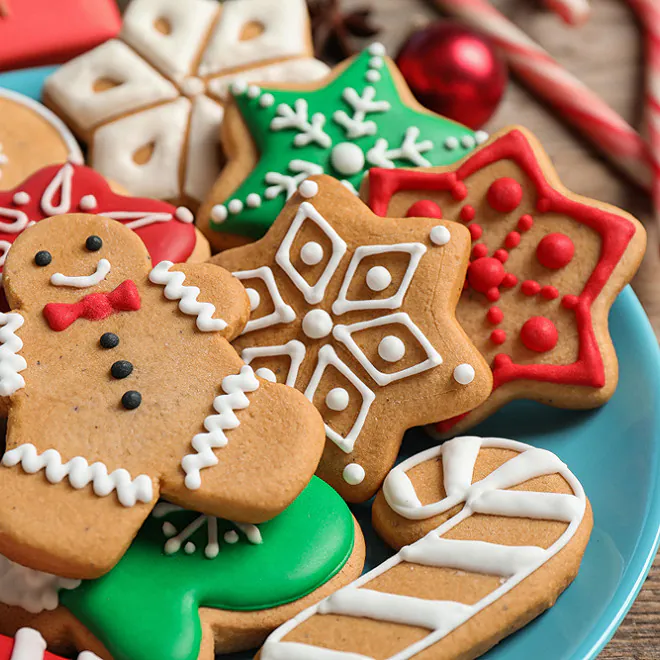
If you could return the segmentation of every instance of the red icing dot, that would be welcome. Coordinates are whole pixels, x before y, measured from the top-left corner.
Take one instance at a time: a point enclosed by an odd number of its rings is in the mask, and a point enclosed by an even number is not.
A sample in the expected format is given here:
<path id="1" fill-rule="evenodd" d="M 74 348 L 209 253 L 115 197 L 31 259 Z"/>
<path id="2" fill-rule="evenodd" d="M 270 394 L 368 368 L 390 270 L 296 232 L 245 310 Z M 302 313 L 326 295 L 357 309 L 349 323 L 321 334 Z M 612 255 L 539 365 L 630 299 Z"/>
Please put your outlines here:
<path id="1" fill-rule="evenodd" d="M 517 284 L 518 280 L 517 276 L 511 273 L 507 273 L 502 280 L 501 285 L 507 288 L 512 288 Z"/>
<path id="2" fill-rule="evenodd" d="M 538 261 L 545 267 L 549 269 L 556 270 L 565 267 L 573 258 L 575 251 L 575 247 L 572 240 L 564 234 L 560 233 L 552 233 L 545 236 L 539 243 L 537 247 L 536 254 Z"/>
<path id="3" fill-rule="evenodd" d="M 487 200 L 490 206 L 495 210 L 502 213 L 507 213 L 512 211 L 518 207 L 522 199 L 523 190 L 521 186 L 516 180 L 509 177 L 503 177 L 494 181 L 490 186 L 487 193 Z"/>
<path id="4" fill-rule="evenodd" d="M 430 200 L 419 200 L 409 207 L 406 213 L 406 217 L 424 217 L 441 219 L 443 216 L 442 210 L 438 204 Z"/>
<path id="5" fill-rule="evenodd" d="M 475 223 L 468 226 L 473 242 L 477 240 L 482 236 L 483 230 L 481 226 Z"/>
<path id="6" fill-rule="evenodd" d="M 492 365 L 494 369 L 502 368 L 512 363 L 512 358 L 508 355 L 502 353 L 495 356 L 493 359 Z"/>
<path id="7" fill-rule="evenodd" d="M 529 319 L 524 323 L 520 331 L 520 337 L 524 345 L 530 350 L 541 353 L 549 351 L 556 346 L 558 339 L 558 332 L 554 324 L 550 319 L 541 316 L 537 316 Z"/>
<path id="8" fill-rule="evenodd" d="M 573 295 L 567 295 L 562 298 L 561 305 L 567 309 L 572 309 L 576 307 L 578 303 L 578 297 Z"/>
<path id="9" fill-rule="evenodd" d="M 488 249 L 486 245 L 481 243 L 474 246 L 472 252 L 472 256 L 474 260 L 481 258 L 486 257 L 488 253 Z"/>
<path id="10" fill-rule="evenodd" d="M 491 324 L 496 325 L 502 322 L 504 315 L 502 311 L 499 307 L 493 306 L 488 310 L 487 315 L 487 319 Z"/>
<path id="11" fill-rule="evenodd" d="M 456 182 L 452 188 L 451 193 L 455 200 L 461 201 L 467 197 L 467 188 L 463 182 Z"/>
<path id="12" fill-rule="evenodd" d="M 502 249 L 498 249 L 493 253 L 493 257 L 495 258 L 502 263 L 504 263 L 508 260 L 509 256 L 508 252 L 507 251 Z"/>
<path id="13" fill-rule="evenodd" d="M 506 340 L 506 331 L 499 329 L 495 329 L 497 330 L 493 330 L 490 336 L 491 341 L 496 344 L 499 345 L 503 344 Z"/>
<path id="14" fill-rule="evenodd" d="M 505 245 L 508 249 L 512 249 L 516 247 L 520 244 L 521 237 L 518 232 L 512 231 L 506 236 L 505 241 Z"/>
<path id="15" fill-rule="evenodd" d="M 469 222 L 474 219 L 475 215 L 475 209 L 470 205 L 466 205 L 461 208 L 460 214 L 460 218 L 465 222 Z"/>
<path id="16" fill-rule="evenodd" d="M 528 231 L 533 225 L 533 220 L 532 216 L 528 214 L 523 214 L 520 218 L 518 222 L 518 227 L 519 231 L 524 232 Z"/>
<path id="17" fill-rule="evenodd" d="M 541 289 L 541 287 L 539 283 L 533 280 L 525 280 L 521 285 L 521 290 L 524 295 L 531 296 L 538 294 Z"/>
<path id="18" fill-rule="evenodd" d="M 541 296 L 549 300 L 554 300 L 559 296 L 559 292 L 557 288 L 553 286 L 545 286 L 540 290 Z"/>
<path id="19" fill-rule="evenodd" d="M 505 277 L 505 273 L 503 265 L 497 259 L 490 257 L 484 257 L 476 260 L 471 263 L 468 268 L 467 278 L 471 288 L 478 292 L 489 295 L 489 299 L 491 299 L 489 294 L 492 289 L 497 289 Z"/>
<path id="20" fill-rule="evenodd" d="M 493 287 L 486 292 L 486 297 L 489 301 L 494 302 L 498 300 L 499 300 L 500 296 L 499 289 L 494 287 Z"/>

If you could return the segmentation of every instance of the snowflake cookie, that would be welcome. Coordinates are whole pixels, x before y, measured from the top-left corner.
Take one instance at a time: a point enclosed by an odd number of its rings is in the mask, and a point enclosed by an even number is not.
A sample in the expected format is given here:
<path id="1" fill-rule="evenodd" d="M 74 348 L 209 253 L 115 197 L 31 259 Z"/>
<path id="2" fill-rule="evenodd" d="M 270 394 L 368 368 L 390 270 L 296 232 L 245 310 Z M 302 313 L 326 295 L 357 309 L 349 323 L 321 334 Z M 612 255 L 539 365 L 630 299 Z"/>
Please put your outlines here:
<path id="1" fill-rule="evenodd" d="M 470 237 L 464 226 L 430 219 L 383 219 L 376 216 L 351 192 L 333 178 L 323 175 L 303 181 L 263 240 L 218 254 L 211 260 L 232 271 L 246 286 L 253 313 L 242 335 L 233 343 L 243 359 L 262 377 L 298 388 L 316 405 L 324 419 L 328 442 L 317 473 L 350 501 L 364 501 L 373 495 L 395 461 L 404 431 L 440 416 L 444 419 L 471 410 L 487 397 L 491 389 L 490 370 L 456 321 L 454 311 L 465 276 Z"/>
<path id="2" fill-rule="evenodd" d="M 336 68 L 330 77 L 315 85 L 296 90 L 259 87 L 255 85 L 233 87 L 235 105 L 229 106 L 223 133 L 223 145 L 230 160 L 200 211 L 201 227 L 213 245 L 220 248 L 263 236 L 288 199 L 303 180 L 311 175 L 325 173 L 340 179 L 350 191 L 358 188 L 366 171 L 371 167 L 429 166 L 453 163 L 488 137 L 481 131 L 475 133 L 463 126 L 433 113 L 416 103 L 393 62 L 386 57 L 382 44 L 373 44 L 361 54 Z"/>
<path id="3" fill-rule="evenodd" d="M 161 495 L 188 508 L 242 522 L 261 522 L 278 514 L 301 492 L 316 469 L 324 444 L 323 422 L 314 407 L 299 393 L 258 378 L 228 343 L 244 329 L 250 304 L 240 283 L 216 265 L 162 262 L 153 267 L 146 248 L 136 233 L 110 218 L 81 214 L 57 216 L 41 221 L 15 239 L 4 266 L 4 289 L 12 312 L 0 314 L 0 397 L 9 412 L 6 447 L 0 468 L 0 553 L 29 567 L 70 578 L 92 578 L 107 572 L 120 558 Z"/>
<path id="4" fill-rule="evenodd" d="M 258 656 L 259 660 L 366 660 L 373 657 L 401 660 L 429 658 L 476 658 L 547 609 L 576 577 L 593 525 L 593 516 L 582 486 L 564 463 L 552 452 L 503 438 L 460 437 L 411 457 L 390 472 L 373 506 L 374 528 L 400 552 L 351 584 L 289 621 L 269 637 Z"/>
<path id="5" fill-rule="evenodd" d="M 455 167 L 403 171 L 371 170 L 366 196 L 372 209 L 380 215 L 441 217 L 466 224 L 474 242 L 465 287 L 457 308 L 458 320 L 491 366 L 493 373 L 493 393 L 485 403 L 465 417 L 438 424 L 438 431 L 454 433 L 475 424 L 512 399 L 531 398 L 560 407 L 591 408 L 604 404 L 615 390 L 619 370 L 608 329 L 608 313 L 613 300 L 638 269 L 647 242 L 642 225 L 630 215 L 611 206 L 573 194 L 562 186 L 539 142 L 523 128 L 506 129 Z"/>
<path id="6" fill-rule="evenodd" d="M 339 494 L 315 476 L 299 497 L 280 515 L 261 525 L 245 525 L 203 516 L 166 503 L 159 503 L 117 566 L 101 579 L 67 585 L 58 592 L 51 587 L 51 578 L 0 559 L 0 605 L 0 632 L 11 633 L 20 625 L 30 625 L 41 630 L 58 650 L 74 647 L 103 650 L 115 660 L 213 660 L 215 654 L 257 647 L 270 632 L 299 612 L 357 578 L 364 564 L 364 541 L 359 527 Z M 47 592 L 52 599 L 38 606 L 41 592 Z"/>
<path id="7" fill-rule="evenodd" d="M 47 79 L 44 90 L 45 100 L 90 147 L 91 165 L 109 179 L 122 185 L 132 194 L 196 206 L 203 199 L 220 172 L 222 159 L 218 140 L 230 83 L 263 82 L 302 82 L 319 79 L 328 71 L 325 64 L 313 59 L 305 0 L 233 0 L 220 5 L 214 0 L 133 0 L 125 13 L 120 36 L 65 64 Z"/>
<path id="8" fill-rule="evenodd" d="M 30 628 L 20 628 L 13 639 L 0 635 L 0 660 L 64 660 L 63 658 L 47 651 L 47 646 L 46 641 L 38 631 Z M 84 651 L 78 655 L 77 660 L 101 660 L 98 656 L 93 653 L 88 651 Z"/>
<path id="9" fill-rule="evenodd" d="M 187 208 L 174 206 L 162 201 L 129 197 L 114 193 L 106 179 L 90 168 L 68 162 L 43 168 L 18 185 L 12 190 L 0 191 L 0 277 L 5 260 L 12 243 L 25 228 L 49 216 L 79 212 L 93 213 L 117 220 L 137 233 L 145 244 L 154 264 L 166 259 L 176 263 L 188 261 L 205 261 L 210 255 L 210 249 L 207 241 L 193 225 L 194 216 Z"/>

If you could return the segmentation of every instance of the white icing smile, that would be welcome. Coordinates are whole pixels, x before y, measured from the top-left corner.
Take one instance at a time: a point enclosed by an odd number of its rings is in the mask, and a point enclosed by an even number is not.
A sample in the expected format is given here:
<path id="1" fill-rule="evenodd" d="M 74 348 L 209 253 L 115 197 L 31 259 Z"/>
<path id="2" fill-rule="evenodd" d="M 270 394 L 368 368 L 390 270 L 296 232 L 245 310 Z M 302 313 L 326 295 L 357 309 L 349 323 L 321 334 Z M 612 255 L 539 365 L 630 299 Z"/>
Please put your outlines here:
<path id="1" fill-rule="evenodd" d="M 86 276 L 67 276 L 61 273 L 54 273 L 50 279 L 51 284 L 58 286 L 67 286 L 79 288 L 87 288 L 97 285 L 105 279 L 111 270 L 111 263 L 106 259 L 101 259 L 98 263 L 94 273 Z"/>

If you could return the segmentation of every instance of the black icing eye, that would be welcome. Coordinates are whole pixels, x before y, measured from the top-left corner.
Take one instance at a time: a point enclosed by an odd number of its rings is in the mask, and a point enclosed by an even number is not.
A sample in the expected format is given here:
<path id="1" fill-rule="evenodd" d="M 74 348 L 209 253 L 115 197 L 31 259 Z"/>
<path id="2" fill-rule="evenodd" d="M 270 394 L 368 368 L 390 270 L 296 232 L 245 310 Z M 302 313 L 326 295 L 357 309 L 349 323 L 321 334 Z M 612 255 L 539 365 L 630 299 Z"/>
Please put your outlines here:
<path id="1" fill-rule="evenodd" d="M 99 236 L 93 235 L 86 238 L 86 249 L 92 252 L 98 251 L 102 248 L 103 244 L 102 240 Z"/>
<path id="2" fill-rule="evenodd" d="M 52 262 L 52 256 L 50 252 L 43 250 L 37 252 L 34 258 L 34 261 L 37 266 L 44 267 L 48 265 Z"/>

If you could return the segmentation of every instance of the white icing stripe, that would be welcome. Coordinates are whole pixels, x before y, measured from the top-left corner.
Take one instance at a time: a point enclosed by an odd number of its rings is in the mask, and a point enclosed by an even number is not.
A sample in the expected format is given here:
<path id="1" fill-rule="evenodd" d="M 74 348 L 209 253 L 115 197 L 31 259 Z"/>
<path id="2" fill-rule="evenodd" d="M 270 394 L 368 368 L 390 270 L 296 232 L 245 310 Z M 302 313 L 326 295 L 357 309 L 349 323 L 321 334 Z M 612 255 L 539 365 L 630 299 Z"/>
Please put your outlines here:
<path id="1" fill-rule="evenodd" d="M 199 287 L 182 285 L 186 278 L 182 271 L 169 271 L 174 264 L 169 261 L 162 261 L 152 269 L 149 275 L 149 279 L 152 283 L 164 285 L 164 295 L 169 300 L 179 300 L 178 307 L 182 313 L 192 316 L 196 316 L 196 324 L 198 329 L 205 332 L 225 330 L 227 323 L 222 319 L 212 317 L 216 309 L 213 303 L 197 301 L 200 291 Z"/>
<path id="2" fill-rule="evenodd" d="M 39 632 L 30 628 L 22 628 L 15 633 L 14 644 L 10 660 L 38 660 L 43 657 L 47 647 L 46 641 Z"/>
<path id="3" fill-rule="evenodd" d="M 133 230 L 156 223 L 170 222 L 173 218 L 172 214 L 161 212 L 152 212 L 110 211 L 98 214 L 118 221 L 131 220 L 125 224 L 126 227 Z"/>
<path id="4" fill-rule="evenodd" d="M 25 386 L 24 378 L 18 373 L 28 367 L 24 358 L 18 354 L 23 346 L 23 342 L 14 332 L 24 324 L 24 318 L 16 312 L 0 313 L 0 396 L 9 396 Z"/>
<path id="5" fill-rule="evenodd" d="M 285 384 L 291 387 L 295 387 L 298 373 L 304 359 L 306 352 L 305 344 L 297 340 L 290 340 L 287 344 L 276 346 L 251 347 L 243 349 L 241 353 L 241 358 L 249 365 L 254 359 L 284 355 L 290 357 L 290 365 L 285 382 Z"/>
<path id="6" fill-rule="evenodd" d="M 388 660 L 407 660 L 432 646 L 472 617 L 497 601 L 564 548 L 574 536 L 583 519 L 586 503 L 584 491 L 578 480 L 556 456 L 544 450 L 539 450 L 515 441 L 497 438 L 486 438 L 479 442 L 483 448 L 493 447 L 520 452 L 483 480 L 465 489 L 461 497 L 447 497 L 442 502 L 443 510 L 463 501 L 465 505 L 460 512 L 430 533 L 326 600 L 304 611 L 271 634 L 262 649 L 261 660 L 346 660 L 354 656 L 348 653 L 281 641 L 296 627 L 314 615 L 332 612 L 409 625 L 421 625 L 431 629 L 430 634 L 392 656 Z M 523 517 L 528 510 L 544 511 L 546 519 L 565 521 L 566 516 L 572 511 L 570 522 L 559 538 L 547 549 L 536 547 L 504 546 L 476 541 L 458 541 L 439 538 L 472 515 L 469 497 L 478 503 L 488 487 L 505 484 L 509 487 L 523 484 L 535 475 L 557 473 L 568 483 L 578 504 L 572 507 L 564 497 L 540 500 L 535 492 L 530 499 L 534 503 L 522 505 L 517 515 Z M 402 597 L 384 592 L 371 591 L 362 587 L 403 562 L 454 568 L 474 572 L 510 576 L 498 587 L 472 606 L 409 596 Z M 411 482 L 401 477 L 406 470 L 425 461 L 438 459 L 449 442 L 410 458 L 393 470 L 383 486 L 388 504 L 397 512 L 402 509 L 406 514 L 430 508 L 416 505 L 413 500 L 418 500 Z M 469 465 L 474 465 L 470 450 L 475 444 L 475 438 L 457 438 L 452 440 L 453 468 L 464 476 Z M 509 498 L 503 507 L 504 515 L 514 515 L 513 500 Z M 455 444 L 467 443 L 469 447 L 465 452 L 456 450 Z M 437 512 L 413 517 L 426 519 Z M 531 495 L 525 491 L 515 491 L 516 495 Z M 454 479 L 451 483 L 458 484 L 462 479 Z M 464 461 L 456 460 L 462 453 Z"/>
<path id="7" fill-rule="evenodd" d="M 7 233 L 20 233 L 28 226 L 29 218 L 25 212 L 18 210 L 0 207 L 0 231 Z M 13 221 L 8 224 L 1 220 L 4 218 L 9 218 Z"/>
<path id="8" fill-rule="evenodd" d="M 418 542 L 401 550 L 401 556 L 404 561 L 429 566 L 450 568 L 470 572 L 509 577 L 536 564 L 542 559 L 546 551 L 542 548 L 533 546 L 508 546 L 485 542 L 448 539 L 438 537 L 437 533 L 432 532 Z"/>
<path id="9" fill-rule="evenodd" d="M 126 469 L 118 469 L 109 474 L 106 464 L 95 462 L 90 465 L 84 457 L 75 457 L 63 464 L 61 454 L 56 449 L 48 449 L 40 455 L 34 445 L 27 443 L 8 451 L 2 457 L 2 465 L 11 468 L 20 464 L 26 473 L 33 474 L 45 470 L 46 479 L 53 484 L 57 484 L 66 479 L 74 489 L 80 490 L 91 484 L 95 494 L 100 497 L 105 497 L 116 491 L 119 502 L 126 507 L 133 507 L 137 502 L 150 503 L 153 498 L 153 487 L 151 478 L 146 475 L 140 475 L 134 479 Z"/>
<path id="10" fill-rule="evenodd" d="M 72 181 L 74 171 L 71 163 L 66 163 L 58 171 L 46 188 L 42 196 L 40 203 L 43 213 L 47 216 L 51 216 L 68 213 L 71 208 L 71 203 Z M 59 203 L 55 205 L 54 200 L 58 193 L 60 197 Z"/>
<path id="11" fill-rule="evenodd" d="M 53 286 L 68 286 L 78 288 L 88 288 L 100 284 L 107 276 L 111 269 L 111 263 L 106 259 L 100 259 L 94 273 L 87 276 L 67 276 L 59 272 L 51 275 L 50 281 Z"/>
<path id="12" fill-rule="evenodd" d="M 444 478 L 444 487 L 448 496 L 463 492 L 471 486 L 472 482 L 474 465 L 481 447 L 481 438 L 471 437 L 464 442 L 460 443 L 448 443 L 442 454 Z"/>
<path id="13" fill-rule="evenodd" d="M 214 398 L 213 407 L 218 414 L 208 416 L 204 421 L 204 427 L 208 432 L 195 435 L 192 440 L 192 446 L 196 453 L 186 455 L 182 460 L 182 467 L 186 475 L 185 484 L 188 489 L 195 490 L 201 488 L 201 479 L 200 470 L 216 465 L 219 461 L 212 449 L 227 446 L 228 441 L 225 431 L 238 427 L 240 422 L 234 411 L 246 409 L 250 403 L 246 393 L 253 392 L 259 388 L 259 382 L 250 366 L 244 364 L 239 374 L 227 376 L 223 379 L 221 387 L 224 393 Z"/>
<path id="14" fill-rule="evenodd" d="M 535 519 L 550 519 L 569 522 L 579 515 L 581 504 L 579 499 L 573 495 L 554 493 L 541 493 L 525 491 L 496 490 L 484 493 L 471 505 L 472 510 L 477 513 L 515 517 L 523 517 Z"/>

